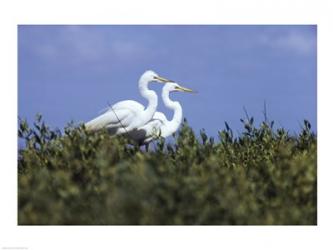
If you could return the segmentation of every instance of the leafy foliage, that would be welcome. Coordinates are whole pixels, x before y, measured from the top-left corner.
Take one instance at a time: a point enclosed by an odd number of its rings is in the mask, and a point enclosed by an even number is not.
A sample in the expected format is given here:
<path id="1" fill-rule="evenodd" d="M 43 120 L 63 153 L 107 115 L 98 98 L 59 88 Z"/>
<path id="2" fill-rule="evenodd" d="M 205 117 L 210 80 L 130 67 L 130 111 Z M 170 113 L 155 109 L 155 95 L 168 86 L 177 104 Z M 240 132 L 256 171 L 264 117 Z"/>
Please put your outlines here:
<path id="1" fill-rule="evenodd" d="M 155 149 L 148 152 L 143 151 L 137 146 L 130 146 L 128 140 L 121 136 L 111 137 L 104 131 L 89 134 L 83 126 L 74 127 L 72 123 L 66 127 L 63 134 L 59 131 L 48 128 L 39 114 L 32 129 L 25 120 L 20 120 L 18 135 L 27 145 L 19 150 L 18 167 L 18 224 L 79 224 L 84 225 L 99 224 L 184 224 L 188 225 L 201 224 L 233 225 L 278 224 L 304 224 L 313 225 L 317 223 L 316 137 L 308 121 L 304 121 L 304 127 L 299 135 L 291 136 L 284 128 L 273 129 L 273 122 L 264 121 L 257 129 L 252 118 L 241 120 L 245 126 L 242 134 L 236 137 L 226 122 L 224 130 L 219 131 L 219 141 L 214 143 L 214 138 L 208 136 L 202 129 L 198 138 L 186 121 L 176 135 L 174 144 L 168 144 L 162 139 L 155 143 Z"/>

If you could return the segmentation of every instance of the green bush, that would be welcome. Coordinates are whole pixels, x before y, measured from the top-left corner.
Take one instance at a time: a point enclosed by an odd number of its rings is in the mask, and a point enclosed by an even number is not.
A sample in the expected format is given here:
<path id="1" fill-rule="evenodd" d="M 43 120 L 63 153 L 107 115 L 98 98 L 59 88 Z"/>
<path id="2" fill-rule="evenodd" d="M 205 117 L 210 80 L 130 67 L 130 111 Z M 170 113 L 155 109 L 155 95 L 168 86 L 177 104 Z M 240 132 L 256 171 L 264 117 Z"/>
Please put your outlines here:
<path id="1" fill-rule="evenodd" d="M 316 135 L 312 132 L 309 122 L 304 121 L 304 127 L 299 135 L 291 136 L 283 129 L 273 129 L 273 123 L 263 122 L 257 129 L 254 125 L 253 118 L 243 121 L 244 131 L 236 138 L 226 122 L 225 129 L 219 132 L 219 139 L 217 143 L 202 130 L 198 138 L 185 121 L 176 136 L 173 144 L 167 144 L 162 138 L 152 145 L 154 149 L 146 152 L 137 146 L 131 146 L 125 136 L 111 137 L 104 131 L 93 133 L 87 132 L 83 125 L 75 127 L 72 123 L 65 128 L 63 135 L 60 131 L 48 129 L 39 115 L 31 129 L 25 120 L 20 120 L 18 135 L 26 144 L 18 150 L 18 225 L 42 224 L 117 225 L 143 225 L 176 225 L 180 224 L 191 225 L 276 225 L 280 224 L 303 225 L 317 225 L 317 168 Z"/>

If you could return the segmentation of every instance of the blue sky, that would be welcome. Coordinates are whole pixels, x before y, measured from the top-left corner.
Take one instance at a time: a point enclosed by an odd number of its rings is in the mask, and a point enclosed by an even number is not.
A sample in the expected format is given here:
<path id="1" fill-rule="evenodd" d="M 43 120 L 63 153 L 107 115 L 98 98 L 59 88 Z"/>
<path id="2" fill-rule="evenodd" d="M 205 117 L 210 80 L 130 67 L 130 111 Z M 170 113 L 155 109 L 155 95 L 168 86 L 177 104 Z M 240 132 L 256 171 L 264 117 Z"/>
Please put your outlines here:
<path id="1" fill-rule="evenodd" d="M 145 70 L 152 69 L 162 76 L 176 81 L 199 92 L 195 95 L 180 93 L 173 93 L 171 98 L 182 103 L 184 115 L 196 132 L 203 127 L 211 135 L 216 136 L 218 130 L 224 128 L 224 120 L 236 131 L 243 131 L 240 119 L 245 116 L 243 106 L 257 123 L 263 120 L 262 112 L 266 101 L 268 115 L 277 127 L 283 126 L 291 132 L 298 132 L 303 119 L 308 119 L 316 132 L 317 106 L 317 68 L 317 28 L 313 25 L 291 26 L 287 25 L 279 26 L 234 25 L 194 26 L 36 26 L 23 25 L 18 27 L 18 86 L 19 116 L 31 122 L 37 112 L 42 113 L 49 126 L 62 128 L 71 120 L 76 122 L 87 121 L 97 116 L 98 112 L 110 104 L 127 99 L 136 100 L 146 105 L 146 101 L 139 95 L 137 84 L 139 77 Z M 157 108 L 171 118 L 173 113 L 164 108 L 161 99 Z M 151 88 L 160 93 L 161 88 L 160 84 L 150 84 Z"/>

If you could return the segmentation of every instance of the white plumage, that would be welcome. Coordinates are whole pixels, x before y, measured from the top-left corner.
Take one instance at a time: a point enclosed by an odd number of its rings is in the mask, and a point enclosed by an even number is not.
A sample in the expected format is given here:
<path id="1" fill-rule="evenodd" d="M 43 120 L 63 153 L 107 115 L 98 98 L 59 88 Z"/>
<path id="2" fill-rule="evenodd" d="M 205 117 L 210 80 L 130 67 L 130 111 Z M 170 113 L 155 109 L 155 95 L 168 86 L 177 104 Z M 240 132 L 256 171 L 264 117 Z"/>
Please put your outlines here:
<path id="1" fill-rule="evenodd" d="M 194 92 L 190 89 L 182 87 L 176 83 L 172 82 L 167 82 L 163 88 L 162 93 L 162 99 L 166 107 L 174 111 L 173 118 L 169 121 L 164 114 L 160 112 L 156 112 L 151 120 L 144 125 L 140 127 L 129 132 L 128 136 L 135 141 L 140 144 L 147 144 L 153 140 L 159 137 L 165 138 L 171 135 L 177 131 L 181 123 L 182 119 L 182 108 L 179 102 L 170 100 L 169 96 L 170 92 L 180 91 L 183 92 Z"/>
<path id="2" fill-rule="evenodd" d="M 155 92 L 147 88 L 150 82 L 156 82 L 165 83 L 171 81 L 159 76 L 153 71 L 149 70 L 142 75 L 139 80 L 139 90 L 141 95 L 148 100 L 148 105 L 146 110 L 143 105 L 135 101 L 131 100 L 127 100 L 119 102 L 113 105 L 104 113 L 90 121 L 85 124 L 86 130 L 98 130 L 103 128 L 107 128 L 111 134 L 121 134 L 126 133 L 132 130 L 140 127 L 144 125 L 151 120 L 156 110 L 158 103 L 158 98 Z"/>

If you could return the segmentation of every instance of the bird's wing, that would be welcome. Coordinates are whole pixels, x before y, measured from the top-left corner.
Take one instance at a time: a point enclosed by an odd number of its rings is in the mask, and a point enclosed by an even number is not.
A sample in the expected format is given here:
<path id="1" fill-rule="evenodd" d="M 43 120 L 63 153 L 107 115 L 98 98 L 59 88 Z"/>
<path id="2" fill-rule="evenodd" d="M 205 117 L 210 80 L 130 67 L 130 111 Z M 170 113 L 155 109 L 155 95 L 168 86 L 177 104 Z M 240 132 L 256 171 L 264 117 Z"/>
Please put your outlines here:
<path id="1" fill-rule="evenodd" d="M 143 105 L 138 102 L 131 100 L 126 100 L 117 103 L 111 106 L 114 110 L 123 109 L 130 109 L 131 111 L 139 113 L 145 109 Z"/>
<path id="2" fill-rule="evenodd" d="M 168 120 L 167 119 L 165 115 L 161 112 L 157 112 L 159 111 L 155 112 L 153 117 L 151 121 L 155 120 L 159 120 L 162 124 L 166 124 Z"/>
<path id="3" fill-rule="evenodd" d="M 127 116 L 131 115 L 131 113 L 133 113 L 128 110 L 123 109 L 121 110 L 114 110 L 110 112 L 107 112 L 101 115 L 86 123 L 85 125 L 88 130 L 96 130 L 101 129 L 106 127 L 119 125 L 122 126 L 126 126 L 126 124 L 122 124 L 122 120 L 123 122 L 125 120 Z"/>
<path id="4" fill-rule="evenodd" d="M 99 112 L 101 114 L 106 113 L 111 111 L 112 113 L 112 109 L 114 110 L 127 109 L 131 110 L 133 112 L 140 112 L 144 110 L 145 108 L 143 105 L 138 102 L 131 100 L 124 100 L 126 101 L 121 101 L 113 105 L 106 108 L 105 108 Z"/>

